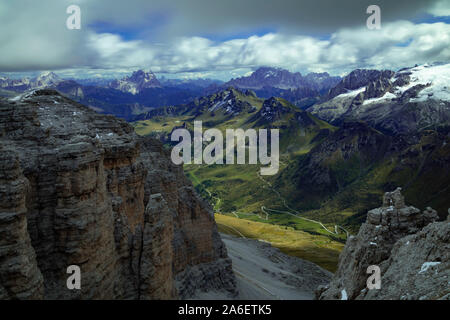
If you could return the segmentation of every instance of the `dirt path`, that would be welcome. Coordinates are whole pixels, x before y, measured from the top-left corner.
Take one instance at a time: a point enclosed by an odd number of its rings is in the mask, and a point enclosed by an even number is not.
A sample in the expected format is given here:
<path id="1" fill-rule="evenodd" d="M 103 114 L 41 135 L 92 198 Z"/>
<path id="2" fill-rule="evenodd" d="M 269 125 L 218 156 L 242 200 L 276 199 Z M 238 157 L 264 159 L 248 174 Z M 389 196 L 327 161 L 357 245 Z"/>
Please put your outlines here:
<path id="1" fill-rule="evenodd" d="M 267 210 L 275 212 L 283 213 L 288 214 L 297 218 L 314 223 L 318 224 L 325 230 L 329 233 L 333 235 L 339 235 L 338 228 L 346 232 L 346 236 L 349 237 L 349 233 L 346 229 L 341 226 L 337 225 L 335 225 L 335 231 L 332 231 L 327 228 L 324 224 L 319 221 L 307 218 L 300 216 L 300 213 L 288 205 L 286 200 L 281 195 L 278 190 L 275 189 L 270 182 L 267 181 L 257 172 L 258 177 L 265 183 L 266 183 L 273 192 L 277 194 L 278 197 L 282 202 L 285 208 L 289 210 L 290 211 L 284 211 L 266 208 L 265 206 L 262 206 L 261 209 L 264 213 L 266 209 Z"/>

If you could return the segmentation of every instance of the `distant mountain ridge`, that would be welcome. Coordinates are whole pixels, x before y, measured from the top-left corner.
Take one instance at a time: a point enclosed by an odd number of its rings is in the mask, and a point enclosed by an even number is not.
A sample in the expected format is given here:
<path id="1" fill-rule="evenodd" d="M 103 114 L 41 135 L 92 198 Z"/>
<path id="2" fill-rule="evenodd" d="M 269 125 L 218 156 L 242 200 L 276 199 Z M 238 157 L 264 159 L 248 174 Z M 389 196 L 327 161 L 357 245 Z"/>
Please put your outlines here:
<path id="1" fill-rule="evenodd" d="M 187 88 L 192 87 L 206 88 L 213 85 L 219 85 L 223 83 L 223 81 L 215 79 L 204 78 L 188 79 L 168 79 L 162 76 L 159 80 L 162 85 L 164 86 L 168 86 L 173 87 L 171 86 L 183 87 Z"/>
<path id="2" fill-rule="evenodd" d="M 346 121 L 360 120 L 365 121 L 375 128 L 392 134 L 416 132 L 431 126 L 437 127 L 450 126 L 450 64 L 436 64 L 430 65 L 424 65 L 401 69 L 397 72 L 386 70 L 381 71 L 358 69 L 352 72 L 341 80 L 335 87 L 330 90 L 324 102 L 313 105 L 307 110 L 320 118 L 333 124 L 337 124 Z"/>
<path id="3" fill-rule="evenodd" d="M 333 87 L 340 79 L 340 77 L 333 77 L 326 73 L 310 73 L 304 77 L 300 72 L 293 73 L 285 69 L 268 67 L 260 67 L 250 75 L 234 79 L 232 79 L 224 84 L 226 86 L 232 86 L 243 89 L 249 89 L 256 90 L 268 87 L 276 88 L 285 90 L 292 89 L 296 89 L 302 87 L 307 87 L 319 91 Z"/>
<path id="4" fill-rule="evenodd" d="M 5 77 L 0 77 L 0 87 L 6 90 L 17 91 L 24 91 L 30 89 L 38 88 L 42 88 L 50 86 L 55 85 L 63 81 L 60 77 L 53 72 L 47 71 L 41 73 L 36 77 L 32 78 L 26 77 L 19 79 L 12 79 Z"/>
<path id="5" fill-rule="evenodd" d="M 293 73 L 285 69 L 268 67 L 260 67 L 249 75 L 233 79 L 219 86 L 211 87 L 211 92 L 217 91 L 230 86 L 241 89 L 247 89 L 254 90 L 259 97 L 266 98 L 273 96 L 281 97 L 301 108 L 310 106 L 319 101 L 321 96 L 325 94 L 341 80 L 341 77 L 331 76 L 327 73 L 310 73 L 305 76 L 298 72 Z"/>
<path id="6" fill-rule="evenodd" d="M 177 127 L 185 127 L 189 129 L 193 120 L 204 120 L 205 127 L 228 128 L 279 128 L 283 167 L 276 176 L 267 179 L 283 198 L 269 192 L 265 193 L 255 182 L 249 183 L 239 175 L 245 170 L 220 169 L 215 167 L 189 170 L 196 176 L 199 190 L 207 189 L 216 198 L 221 199 L 219 210 L 230 213 L 237 211 L 264 214 L 263 207 L 284 211 L 299 212 L 306 217 L 319 220 L 324 223 L 340 223 L 350 230 L 355 230 L 364 220 L 367 210 L 376 206 L 380 195 L 400 185 L 413 205 L 421 207 L 431 206 L 436 209 L 441 217 L 447 212 L 449 201 L 441 190 L 447 190 L 449 185 L 450 109 L 450 64 L 434 64 L 405 68 L 398 71 L 361 69 L 354 70 L 321 96 L 321 101 L 304 111 L 278 96 L 261 98 L 256 90 L 229 87 L 195 100 L 189 104 L 156 109 L 139 118 L 135 126 L 138 133 L 144 135 L 155 133 L 156 137 L 166 142 L 171 130 Z M 219 170 L 224 171 L 218 182 L 213 178 Z M 252 168 L 246 168 L 246 174 L 253 177 Z M 228 185 L 222 188 L 223 181 Z"/>
<path id="7" fill-rule="evenodd" d="M 57 90 L 75 100 L 90 107 L 99 113 L 112 114 L 118 117 L 128 120 L 140 113 L 146 112 L 155 107 L 177 104 L 187 103 L 193 100 L 194 98 L 202 95 L 203 87 L 195 86 L 191 86 L 188 84 L 182 85 L 163 86 L 152 72 L 147 72 L 139 70 L 119 80 L 111 80 L 81 79 L 81 81 L 72 79 L 63 79 L 52 72 L 44 72 L 33 78 L 26 77 L 21 79 L 11 79 L 7 77 L 0 77 L 0 95 L 9 97 L 13 97 L 20 93 L 37 89 L 49 88 Z"/>

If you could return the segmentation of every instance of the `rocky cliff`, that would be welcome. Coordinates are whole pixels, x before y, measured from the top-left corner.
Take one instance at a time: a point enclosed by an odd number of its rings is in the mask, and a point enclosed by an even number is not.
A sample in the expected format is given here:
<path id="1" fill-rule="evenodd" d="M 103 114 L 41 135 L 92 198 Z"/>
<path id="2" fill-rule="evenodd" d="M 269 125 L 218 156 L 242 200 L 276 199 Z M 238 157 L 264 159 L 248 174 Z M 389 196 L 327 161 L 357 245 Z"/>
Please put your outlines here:
<path id="1" fill-rule="evenodd" d="M 185 177 L 181 168 L 172 164 L 168 153 L 158 141 L 138 137 L 126 122 L 110 116 L 101 115 L 50 90 L 38 90 L 10 101 L 0 100 L 0 299 L 161 299 L 188 298 L 200 290 L 220 289 L 230 296 L 236 295 L 235 282 L 225 248 L 218 234 L 210 207 L 197 196 L 192 186 Z M 72 264 L 81 268 L 81 290 L 67 289 L 67 268 Z"/>
<path id="2" fill-rule="evenodd" d="M 316 293 L 319 299 L 403 299 L 450 299 L 450 290 L 448 284 L 448 280 L 450 276 L 450 218 L 442 222 L 435 222 L 438 217 L 435 210 L 428 208 L 422 212 L 417 208 L 406 205 L 399 189 L 385 194 L 382 207 L 370 210 L 367 215 L 367 221 L 361 227 L 358 234 L 349 238 L 343 251 L 340 256 L 338 270 L 329 285 L 318 289 Z M 380 288 L 369 289 L 366 284 L 370 275 L 367 268 L 374 265 L 379 267 L 381 277 Z"/>

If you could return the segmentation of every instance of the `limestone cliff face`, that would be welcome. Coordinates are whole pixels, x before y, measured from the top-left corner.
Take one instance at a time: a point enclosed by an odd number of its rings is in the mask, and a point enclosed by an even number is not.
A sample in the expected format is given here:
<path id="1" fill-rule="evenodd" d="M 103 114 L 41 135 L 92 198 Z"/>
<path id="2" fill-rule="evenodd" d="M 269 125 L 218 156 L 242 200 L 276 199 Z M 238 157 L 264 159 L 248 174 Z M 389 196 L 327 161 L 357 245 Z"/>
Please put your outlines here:
<path id="1" fill-rule="evenodd" d="M 382 207 L 370 210 L 367 215 L 367 221 L 361 227 L 357 236 L 350 236 L 340 256 L 338 269 L 329 285 L 318 289 L 317 293 L 318 299 L 450 299 L 450 291 L 448 285 L 448 279 L 450 275 L 450 220 L 435 223 L 438 217 L 436 210 L 428 208 L 422 212 L 417 208 L 405 205 L 404 199 L 399 189 L 385 194 Z M 376 265 L 380 268 L 381 278 L 381 289 L 369 289 L 367 287 L 367 279 L 371 276 L 367 272 L 367 268 L 372 265 Z"/>
<path id="2" fill-rule="evenodd" d="M 18 298 L 27 299 L 35 299 L 43 297 L 43 278 L 41 272 L 37 267 L 34 250 L 33 250 L 27 228 L 25 197 L 29 185 L 27 180 L 23 175 L 19 167 L 18 160 L 14 153 L 0 146 L 0 232 L 0 299 L 6 299 L 12 295 Z"/>
<path id="3" fill-rule="evenodd" d="M 100 115 L 87 108 L 61 96 L 53 90 L 40 90 L 14 101 L 0 101 L 0 196 L 0 298 L 101 299 L 160 299 L 185 298 L 199 290 L 219 287 L 233 295 L 235 290 L 230 260 L 218 235 L 210 207 L 199 198 L 179 167 L 173 165 L 167 153 L 157 141 L 138 137 L 127 123 L 110 116 Z M 69 265 L 78 265 L 81 269 L 81 290 L 68 290 L 66 284 L 68 275 L 66 271 Z M 203 268 L 204 276 L 191 282 L 191 268 Z"/>

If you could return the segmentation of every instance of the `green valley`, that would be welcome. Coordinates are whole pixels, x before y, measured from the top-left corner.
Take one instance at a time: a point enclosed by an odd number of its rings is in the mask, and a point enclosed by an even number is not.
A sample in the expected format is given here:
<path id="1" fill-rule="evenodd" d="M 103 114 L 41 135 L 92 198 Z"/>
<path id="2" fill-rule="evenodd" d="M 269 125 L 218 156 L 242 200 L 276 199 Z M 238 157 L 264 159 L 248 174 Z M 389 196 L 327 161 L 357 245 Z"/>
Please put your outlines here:
<path id="1" fill-rule="evenodd" d="M 401 185 L 409 203 L 419 207 L 431 206 L 444 214 L 449 204 L 449 199 L 438 195 L 448 191 L 448 174 L 438 174 L 449 160 L 450 140 L 444 133 L 433 131 L 423 131 L 413 136 L 393 136 L 379 131 L 360 121 L 350 121 L 334 126 L 320 119 L 280 98 L 260 99 L 250 90 L 241 91 L 231 87 L 215 94 L 197 99 L 190 104 L 157 109 L 133 124 L 138 134 L 155 136 L 170 146 L 170 132 L 177 128 L 184 128 L 193 131 L 193 120 L 202 120 L 204 130 L 214 127 L 222 131 L 239 128 L 278 128 L 280 132 L 280 170 L 275 176 L 259 176 L 259 165 L 185 164 L 185 172 L 199 193 L 213 205 L 215 211 L 228 216 L 256 222 L 287 227 L 314 235 L 324 236 L 333 241 L 345 241 L 348 234 L 357 232 L 368 210 L 377 206 L 383 193 Z"/>

